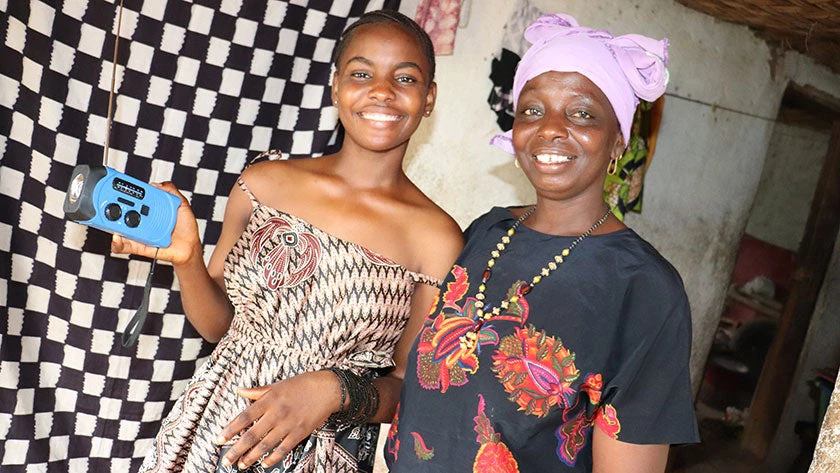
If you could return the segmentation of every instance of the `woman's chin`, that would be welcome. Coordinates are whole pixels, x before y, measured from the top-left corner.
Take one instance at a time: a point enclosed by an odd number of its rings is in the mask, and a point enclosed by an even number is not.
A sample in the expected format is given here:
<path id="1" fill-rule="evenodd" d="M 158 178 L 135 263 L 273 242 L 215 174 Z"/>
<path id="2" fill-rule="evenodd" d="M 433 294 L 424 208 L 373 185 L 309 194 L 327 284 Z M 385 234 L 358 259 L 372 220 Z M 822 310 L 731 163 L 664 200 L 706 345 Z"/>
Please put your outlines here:
<path id="1" fill-rule="evenodd" d="M 407 144 L 408 140 L 390 139 L 374 140 L 368 139 L 358 143 L 358 146 L 370 152 L 383 153 L 391 151 Z"/>

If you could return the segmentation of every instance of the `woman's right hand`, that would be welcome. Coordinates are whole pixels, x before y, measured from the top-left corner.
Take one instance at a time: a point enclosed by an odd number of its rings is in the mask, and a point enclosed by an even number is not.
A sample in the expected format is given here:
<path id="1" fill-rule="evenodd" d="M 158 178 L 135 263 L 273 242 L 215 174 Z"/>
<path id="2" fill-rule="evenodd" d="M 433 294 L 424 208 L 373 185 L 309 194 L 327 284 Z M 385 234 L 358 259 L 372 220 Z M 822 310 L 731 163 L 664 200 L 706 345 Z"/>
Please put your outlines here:
<path id="1" fill-rule="evenodd" d="M 336 376 L 326 371 L 316 371 L 303 373 L 269 385 L 238 389 L 238 394 L 252 401 L 246 409 L 230 421 L 219 434 L 216 440 L 217 445 L 223 445 L 236 435 L 240 436 L 223 457 L 222 462 L 224 466 L 237 465 L 240 470 L 244 470 L 271 452 L 263 461 L 263 467 L 279 463 L 292 449 L 326 421 L 330 414 L 339 410 L 340 390 Z"/>
<path id="2" fill-rule="evenodd" d="M 150 184 L 172 194 L 182 200 L 177 210 L 176 224 L 173 230 L 171 244 L 167 247 L 158 249 L 129 239 L 117 234 L 112 235 L 111 252 L 117 254 L 134 254 L 170 262 L 177 266 L 183 265 L 196 258 L 202 259 L 203 257 L 197 222 L 189 203 L 172 182 Z"/>

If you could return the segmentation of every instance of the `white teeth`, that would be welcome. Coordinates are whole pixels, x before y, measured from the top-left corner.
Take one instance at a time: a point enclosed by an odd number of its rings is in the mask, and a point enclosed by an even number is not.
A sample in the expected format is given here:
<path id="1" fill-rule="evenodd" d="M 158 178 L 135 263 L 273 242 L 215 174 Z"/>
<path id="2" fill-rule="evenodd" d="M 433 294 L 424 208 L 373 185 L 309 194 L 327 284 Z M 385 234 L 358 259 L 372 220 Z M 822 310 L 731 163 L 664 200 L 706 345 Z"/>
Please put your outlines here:
<path id="1" fill-rule="evenodd" d="M 540 154 L 538 155 L 533 155 L 533 158 L 539 162 L 545 164 L 553 164 L 571 161 L 571 157 L 553 154 Z"/>
<path id="2" fill-rule="evenodd" d="M 393 122 L 399 120 L 400 116 L 386 114 L 376 113 L 361 113 L 362 118 L 375 121 L 386 121 Z"/>

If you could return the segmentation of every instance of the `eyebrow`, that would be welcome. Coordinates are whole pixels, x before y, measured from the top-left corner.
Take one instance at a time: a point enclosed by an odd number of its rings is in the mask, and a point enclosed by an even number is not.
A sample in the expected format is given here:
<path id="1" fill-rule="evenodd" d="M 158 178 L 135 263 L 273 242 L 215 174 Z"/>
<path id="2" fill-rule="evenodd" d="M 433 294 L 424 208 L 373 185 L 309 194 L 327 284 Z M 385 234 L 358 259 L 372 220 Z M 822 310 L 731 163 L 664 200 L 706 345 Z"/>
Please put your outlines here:
<path id="1" fill-rule="evenodd" d="M 593 97 L 589 95 L 578 92 L 574 92 L 572 98 L 584 101 L 586 104 L 591 105 L 598 104 L 598 100 Z M 541 93 L 544 89 L 538 87 L 531 84 L 526 84 L 519 93 L 520 97 L 527 92 L 534 93 Z"/>
<path id="2" fill-rule="evenodd" d="M 397 63 L 396 69 L 409 68 L 414 68 L 420 71 L 421 72 L 423 72 L 423 69 L 416 63 L 412 62 L 408 61 L 410 62 L 402 62 L 398 64 Z"/>
<path id="3" fill-rule="evenodd" d="M 346 64 L 350 64 L 350 63 L 358 61 L 370 66 L 373 66 L 373 62 L 370 60 L 364 57 L 360 56 L 356 56 L 346 61 Z"/>
<path id="4" fill-rule="evenodd" d="M 410 68 L 414 68 L 422 73 L 423 71 L 422 67 L 414 62 L 409 61 L 405 62 L 402 62 L 396 65 L 396 69 Z M 355 56 L 346 61 L 346 64 L 349 64 L 353 62 L 360 62 L 371 67 L 375 64 L 371 60 L 362 56 Z"/>

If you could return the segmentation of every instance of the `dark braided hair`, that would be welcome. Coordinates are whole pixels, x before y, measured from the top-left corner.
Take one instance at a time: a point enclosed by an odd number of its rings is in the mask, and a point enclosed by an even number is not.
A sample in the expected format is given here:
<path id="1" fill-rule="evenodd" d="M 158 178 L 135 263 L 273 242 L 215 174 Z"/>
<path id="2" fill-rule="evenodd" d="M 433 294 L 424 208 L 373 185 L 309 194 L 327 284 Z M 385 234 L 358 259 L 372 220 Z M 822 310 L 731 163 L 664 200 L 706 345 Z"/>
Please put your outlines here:
<path id="1" fill-rule="evenodd" d="M 429 74 L 429 82 L 433 81 L 435 72 L 435 57 L 433 44 L 428 34 L 413 20 L 400 12 L 393 10 L 378 10 L 365 13 L 355 22 L 346 28 L 342 34 L 333 53 L 333 63 L 338 70 L 339 66 L 338 62 L 358 27 L 368 24 L 387 23 L 392 23 L 397 25 L 412 35 L 420 45 L 423 50 L 430 67 Z"/>

